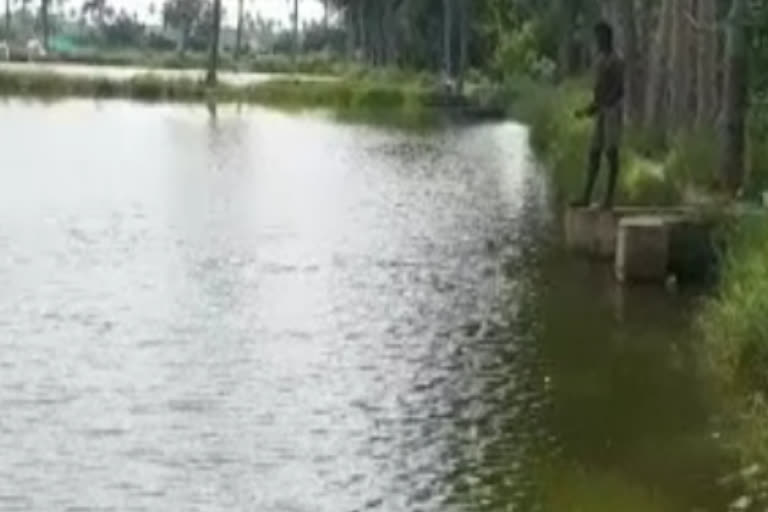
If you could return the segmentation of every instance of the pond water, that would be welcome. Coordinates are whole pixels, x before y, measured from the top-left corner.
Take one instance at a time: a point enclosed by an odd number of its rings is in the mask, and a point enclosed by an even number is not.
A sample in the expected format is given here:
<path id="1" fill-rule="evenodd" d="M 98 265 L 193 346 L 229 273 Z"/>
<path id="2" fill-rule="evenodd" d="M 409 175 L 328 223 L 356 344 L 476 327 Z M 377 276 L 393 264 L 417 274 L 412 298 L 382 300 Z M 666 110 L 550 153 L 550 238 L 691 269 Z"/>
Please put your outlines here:
<path id="1" fill-rule="evenodd" d="M 687 328 L 690 301 L 655 290 L 623 291 L 603 269 L 564 257 L 557 248 L 558 231 L 546 177 L 529 152 L 526 129 L 513 123 L 442 127 L 425 133 L 337 122 L 321 114 L 286 114 L 269 110 L 76 101 L 46 104 L 9 101 L 0 105 L 0 488 L 0 511 L 104 510 L 307 511 L 652 511 L 723 510 L 733 496 L 716 482 L 732 468 L 713 438 L 710 401 L 696 376 Z"/>
<path id="2" fill-rule="evenodd" d="M 54 73 L 73 77 L 104 78 L 114 80 L 127 80 L 150 73 L 168 79 L 177 79 L 181 78 L 197 80 L 203 80 L 206 74 L 205 70 L 195 69 L 147 68 L 128 66 L 91 65 L 66 63 L 18 62 L 0 62 L 0 71 L 35 73 Z M 289 78 L 302 81 L 324 81 L 335 80 L 335 78 L 321 75 L 286 74 L 239 72 L 221 71 L 217 74 L 220 81 L 234 85 L 247 85 L 261 83 L 278 78 Z"/>

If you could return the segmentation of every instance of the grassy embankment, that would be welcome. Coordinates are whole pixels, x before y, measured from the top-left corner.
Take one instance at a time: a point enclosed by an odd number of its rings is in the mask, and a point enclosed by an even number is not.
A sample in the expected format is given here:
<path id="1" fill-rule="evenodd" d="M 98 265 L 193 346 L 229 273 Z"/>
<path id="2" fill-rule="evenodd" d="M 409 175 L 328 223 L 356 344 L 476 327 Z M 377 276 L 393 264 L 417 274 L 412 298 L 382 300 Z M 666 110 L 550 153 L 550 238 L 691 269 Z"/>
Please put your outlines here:
<path id="1" fill-rule="evenodd" d="M 349 75 L 333 80 L 297 80 L 289 77 L 245 85 L 236 85 L 224 82 L 212 88 L 200 80 L 192 78 L 168 78 L 149 73 L 126 79 L 120 79 L 92 76 L 76 76 L 53 73 L 14 71 L 0 71 L 0 95 L 15 96 L 28 96 L 53 99 L 63 97 L 126 98 L 147 101 L 170 101 L 191 102 L 204 101 L 258 103 L 280 106 L 315 107 L 326 107 L 340 109 L 416 109 L 427 104 L 435 89 L 426 81 L 414 76 L 389 76 L 384 79 L 371 75 Z"/>
<path id="2" fill-rule="evenodd" d="M 55 63 L 65 63 L 101 66 L 129 66 L 153 69 L 204 69 L 207 65 L 209 57 L 207 52 L 187 52 L 183 55 L 176 51 L 143 50 L 139 49 L 107 50 L 95 48 L 69 52 L 61 52 L 53 54 L 43 60 Z M 288 55 L 270 54 L 246 54 L 236 60 L 231 52 L 221 52 L 219 67 L 224 71 L 238 71 L 260 73 L 292 73 L 334 75 L 344 74 L 356 70 L 358 66 L 325 53 L 316 53 L 301 55 L 295 59 Z M 12 52 L 11 61 L 27 61 L 27 54 Z"/>
<path id="3" fill-rule="evenodd" d="M 755 498 L 768 503 L 768 216 L 757 209 L 755 214 L 723 226 L 727 240 L 719 284 L 700 310 L 695 328 L 705 342 L 699 345 L 705 370 L 712 376 L 720 391 L 726 413 L 723 434 L 728 444 L 741 453 L 746 470 L 740 477 L 754 484 Z M 621 201 L 630 204 L 678 204 L 706 194 L 716 174 L 718 142 L 714 133 L 687 133 L 674 136 L 666 147 L 630 128 L 627 132 L 623 158 L 624 169 L 621 186 Z M 550 167 L 556 187 L 564 196 L 573 197 L 581 191 L 590 132 L 590 123 L 574 119 L 572 112 L 589 99 L 583 84 L 572 83 L 556 88 L 520 82 L 511 87 L 514 114 L 530 125 L 532 145 Z M 748 180 L 744 191 L 747 199 L 758 199 L 768 183 L 768 137 L 761 131 L 768 114 L 754 107 L 749 122 L 748 159 Z"/>
<path id="4" fill-rule="evenodd" d="M 726 442 L 740 454 L 745 469 L 742 476 L 762 505 L 768 504 L 768 390 L 768 219 L 763 215 L 747 219 L 731 227 L 729 251 L 725 260 L 723 276 L 716 294 L 707 301 L 700 314 L 698 325 L 704 341 L 702 349 L 704 367 L 714 379 L 725 410 L 722 427 Z"/>

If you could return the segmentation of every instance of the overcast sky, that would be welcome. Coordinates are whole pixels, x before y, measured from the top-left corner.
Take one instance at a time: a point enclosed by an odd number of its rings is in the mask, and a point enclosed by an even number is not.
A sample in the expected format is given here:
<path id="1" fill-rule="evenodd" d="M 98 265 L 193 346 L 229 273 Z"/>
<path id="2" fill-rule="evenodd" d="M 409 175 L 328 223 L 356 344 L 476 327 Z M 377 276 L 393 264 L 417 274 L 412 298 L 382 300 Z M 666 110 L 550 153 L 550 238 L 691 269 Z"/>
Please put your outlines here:
<path id="1" fill-rule="evenodd" d="M 273 18 L 287 24 L 290 19 L 290 13 L 292 9 L 293 0 L 245 0 L 246 9 L 252 12 L 259 12 L 265 17 Z M 137 12 L 142 19 L 149 20 L 149 6 L 153 3 L 160 8 L 164 0 L 109 0 L 109 4 L 114 6 L 116 10 L 125 9 L 129 12 Z M 322 4 L 317 0 L 300 0 L 300 21 L 306 21 L 319 18 L 322 14 Z M 237 10 L 237 0 L 222 0 L 227 16 L 224 22 L 234 26 Z M 159 22 L 160 18 L 158 13 L 152 21 Z"/>

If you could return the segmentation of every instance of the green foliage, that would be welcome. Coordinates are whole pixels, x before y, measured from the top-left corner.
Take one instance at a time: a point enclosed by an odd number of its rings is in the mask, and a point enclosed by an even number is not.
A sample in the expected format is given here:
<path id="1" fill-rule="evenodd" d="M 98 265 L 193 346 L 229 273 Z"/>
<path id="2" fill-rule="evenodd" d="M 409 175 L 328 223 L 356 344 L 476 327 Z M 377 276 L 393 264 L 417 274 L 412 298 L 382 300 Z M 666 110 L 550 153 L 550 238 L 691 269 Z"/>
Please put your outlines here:
<path id="1" fill-rule="evenodd" d="M 620 192 L 621 201 L 631 205 L 657 205 L 664 206 L 678 204 L 681 200 L 681 191 L 672 181 L 666 173 L 663 165 L 656 161 L 640 156 L 631 149 L 624 153 L 623 163 L 622 188 Z"/>
<path id="2" fill-rule="evenodd" d="M 323 22 L 315 21 L 304 26 L 303 34 L 302 47 L 303 51 L 312 53 L 319 52 L 328 51 L 336 55 L 341 55 L 345 52 L 346 38 L 346 33 L 343 28 L 336 26 L 326 26 Z M 286 48 L 286 53 L 291 49 Z M 277 47 L 272 49 L 277 51 Z"/>
<path id="3" fill-rule="evenodd" d="M 531 8 L 526 2 L 515 0 L 493 0 L 483 4 L 476 15 L 477 35 L 487 55 L 484 65 L 492 75 L 503 78 L 524 75 L 547 80 L 553 78 L 555 70 L 553 47 L 547 41 L 547 20 L 539 16 L 532 16 Z M 548 12 L 546 6 L 541 13 Z"/>
<path id="4" fill-rule="evenodd" d="M 748 120 L 747 157 L 747 194 L 752 197 L 759 197 L 764 191 L 768 190 L 768 91 L 765 95 L 756 95 L 752 104 Z"/>
<path id="5" fill-rule="evenodd" d="M 500 34 L 500 43 L 493 57 L 492 64 L 493 71 L 502 76 L 515 75 L 528 75 L 533 76 L 540 58 L 536 46 L 536 42 L 531 23 L 525 23 L 517 30 Z"/>
<path id="6" fill-rule="evenodd" d="M 143 24 L 129 15 L 125 11 L 121 11 L 111 24 L 106 24 L 103 28 L 103 37 L 106 44 L 113 47 L 125 47 L 132 46 L 137 47 L 143 44 L 145 36 L 145 28 Z"/>
<path id="7" fill-rule="evenodd" d="M 719 386 L 731 420 L 725 425 L 727 440 L 740 454 L 745 467 L 768 467 L 768 320 L 768 219 L 763 213 L 745 217 L 731 226 L 725 234 L 728 249 L 724 257 L 724 271 L 717 295 L 708 300 L 700 314 L 698 324 L 704 341 L 701 350 L 705 367 Z M 753 474 L 738 475 L 752 496 L 767 504 L 765 472 Z"/>
<path id="8" fill-rule="evenodd" d="M 577 120 L 573 114 L 578 107 L 586 102 L 583 91 L 573 84 L 567 84 L 562 87 L 546 86 L 530 80 L 518 80 L 507 86 L 518 99 L 512 111 L 530 126 L 530 140 L 533 148 L 543 156 L 549 165 L 559 190 L 568 195 L 574 195 L 581 187 L 590 137 L 589 125 L 582 121 Z"/>
<path id="9" fill-rule="evenodd" d="M 768 394 L 768 312 L 768 224 L 764 215 L 745 218 L 731 227 L 727 235 L 729 249 L 725 257 L 723 278 L 718 295 L 707 304 L 701 316 L 700 324 L 705 337 L 709 366 L 727 386 L 752 393 Z"/>
<path id="10" fill-rule="evenodd" d="M 203 15 L 205 4 L 205 0 L 166 0 L 163 5 L 162 11 L 163 25 L 178 29 L 182 33 L 182 37 L 184 44 L 190 38 L 194 30 L 202 24 Z"/>
<path id="11" fill-rule="evenodd" d="M 699 129 L 691 131 L 682 131 L 673 137 L 669 152 L 666 158 L 665 167 L 666 175 L 679 190 L 690 188 L 709 190 L 712 186 L 714 178 L 717 174 L 719 158 L 719 145 L 716 131 L 709 129 Z"/>

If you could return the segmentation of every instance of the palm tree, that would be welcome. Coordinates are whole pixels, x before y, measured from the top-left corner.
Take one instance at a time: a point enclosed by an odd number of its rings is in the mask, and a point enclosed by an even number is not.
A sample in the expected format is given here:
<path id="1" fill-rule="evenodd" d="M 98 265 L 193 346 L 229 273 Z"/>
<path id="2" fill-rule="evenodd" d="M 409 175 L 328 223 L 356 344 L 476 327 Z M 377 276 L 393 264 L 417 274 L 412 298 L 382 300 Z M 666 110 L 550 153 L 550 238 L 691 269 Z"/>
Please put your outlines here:
<path id="1" fill-rule="evenodd" d="M 300 49 L 299 32 L 299 0 L 294 0 L 293 19 L 294 50 L 294 59 L 298 58 L 298 54 Z"/>
<path id="2" fill-rule="evenodd" d="M 217 74 L 219 51 L 219 44 L 221 24 L 221 0 L 214 0 L 213 9 L 213 20 L 212 35 L 210 47 L 210 54 L 208 71 L 207 76 L 207 83 L 211 86 L 216 85 L 217 81 Z"/>
<path id="3" fill-rule="evenodd" d="M 40 13 L 43 36 L 43 49 L 47 52 L 49 49 L 49 15 L 49 4 L 50 0 L 41 0 Z"/>
<path id="4" fill-rule="evenodd" d="M 242 41 L 244 26 L 244 0 L 238 0 L 238 14 L 236 32 L 235 59 L 239 59 L 242 47 Z"/>
<path id="5" fill-rule="evenodd" d="M 12 20 L 11 7 L 11 0 L 5 0 L 5 33 L 6 39 L 10 39 L 11 27 Z"/>
<path id="6" fill-rule="evenodd" d="M 470 20 L 472 7 L 469 0 L 457 0 L 459 4 L 458 12 L 459 20 L 459 36 L 460 40 L 459 55 L 459 62 L 457 76 L 457 90 L 458 94 L 463 94 L 464 89 L 465 77 L 468 65 L 469 38 L 470 34 Z"/>
<path id="7" fill-rule="evenodd" d="M 104 26 L 104 22 L 107 5 L 105 0 L 86 0 L 82 7 L 82 11 L 83 17 L 90 13 L 95 13 L 97 21 L 100 26 Z"/>
<path id="8" fill-rule="evenodd" d="M 453 12 L 453 0 L 443 0 L 443 47 L 444 69 L 445 78 L 448 79 L 452 78 L 452 56 L 451 52 L 452 40 Z"/>

